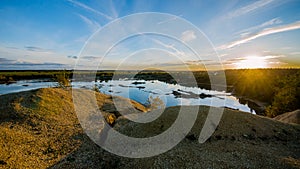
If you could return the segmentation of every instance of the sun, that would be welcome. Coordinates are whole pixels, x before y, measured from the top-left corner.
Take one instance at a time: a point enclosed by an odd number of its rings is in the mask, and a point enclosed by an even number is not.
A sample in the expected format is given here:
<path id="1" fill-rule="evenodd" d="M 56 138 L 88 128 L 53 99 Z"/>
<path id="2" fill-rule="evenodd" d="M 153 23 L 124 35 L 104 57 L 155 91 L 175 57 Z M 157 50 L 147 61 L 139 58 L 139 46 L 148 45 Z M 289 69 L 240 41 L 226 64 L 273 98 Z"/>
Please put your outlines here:
<path id="1" fill-rule="evenodd" d="M 250 56 L 243 58 L 239 61 L 235 63 L 234 64 L 237 69 L 258 68 L 267 68 L 268 65 L 265 58 L 264 57 L 254 56 Z"/>

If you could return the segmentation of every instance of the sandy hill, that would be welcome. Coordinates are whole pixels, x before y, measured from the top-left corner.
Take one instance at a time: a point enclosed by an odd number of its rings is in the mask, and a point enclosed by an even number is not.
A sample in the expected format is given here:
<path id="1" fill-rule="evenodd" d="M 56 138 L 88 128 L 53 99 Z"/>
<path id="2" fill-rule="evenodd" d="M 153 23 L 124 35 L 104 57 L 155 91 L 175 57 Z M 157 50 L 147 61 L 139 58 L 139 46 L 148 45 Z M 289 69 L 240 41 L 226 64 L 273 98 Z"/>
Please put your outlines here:
<path id="1" fill-rule="evenodd" d="M 300 124 L 300 109 L 290 112 L 285 113 L 277 116 L 273 118 L 276 120 L 281 121 L 287 123 L 291 123 Z"/>
<path id="2" fill-rule="evenodd" d="M 125 168 L 300 168 L 300 126 L 296 124 L 288 124 L 264 117 L 233 110 L 225 109 L 220 123 L 212 137 L 203 144 L 199 144 L 197 140 L 207 114 L 209 107 L 200 105 L 196 123 L 188 135 L 176 147 L 165 153 L 152 157 L 140 159 L 125 158 L 114 155 L 104 150 L 92 142 L 84 133 L 77 119 L 74 109 L 71 90 L 65 90 L 57 88 L 48 88 L 5 95 L 0 96 L 0 168 Z M 98 105 L 106 119 L 117 130 L 125 134 L 136 137 L 144 137 L 156 135 L 164 131 L 173 123 L 177 116 L 180 107 L 173 107 L 166 109 L 160 117 L 151 123 L 143 124 L 130 122 L 122 117 L 113 105 L 113 97 L 99 93 L 95 93 L 91 91 L 85 91 L 96 95 Z M 126 99 L 117 97 L 122 101 L 125 113 L 144 113 L 148 110 L 139 103 Z M 134 110 L 128 108 L 129 103 L 133 105 Z M 186 112 L 194 107 L 185 107 Z"/>

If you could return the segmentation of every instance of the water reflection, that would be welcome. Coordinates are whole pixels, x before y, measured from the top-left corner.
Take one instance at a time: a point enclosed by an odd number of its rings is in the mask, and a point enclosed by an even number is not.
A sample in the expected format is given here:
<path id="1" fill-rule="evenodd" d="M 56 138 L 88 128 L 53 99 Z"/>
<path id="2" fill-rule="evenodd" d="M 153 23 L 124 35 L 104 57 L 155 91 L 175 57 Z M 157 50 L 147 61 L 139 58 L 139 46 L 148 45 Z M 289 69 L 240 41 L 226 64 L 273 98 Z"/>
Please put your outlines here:
<path id="1" fill-rule="evenodd" d="M 163 82 L 154 80 L 150 81 L 138 80 L 140 81 L 132 80 L 115 80 L 111 81 L 105 81 L 101 82 L 99 81 L 95 82 L 94 81 L 95 85 L 102 86 L 98 88 L 102 93 L 115 95 L 125 97 L 139 102 L 147 106 L 148 98 L 158 98 L 163 101 L 164 105 L 167 107 L 179 105 L 203 105 L 219 107 L 226 107 L 243 111 L 247 112 L 251 112 L 250 108 L 245 104 L 241 104 L 238 99 L 233 96 L 229 93 L 222 92 L 210 90 L 202 89 L 194 87 L 187 87 L 181 86 L 177 84 L 170 84 Z M 91 82 L 81 82 L 73 85 L 76 87 L 86 87 L 88 88 L 93 85 Z M 223 104 L 225 98 L 225 105 Z M 214 102 L 211 101 L 215 98 Z M 211 104 L 214 103 L 214 105 Z"/>
<path id="2" fill-rule="evenodd" d="M 73 87 L 78 88 L 96 89 L 103 93 L 107 94 L 120 96 L 132 99 L 145 105 L 150 105 L 152 101 L 154 107 L 156 106 L 167 107 L 179 105 L 204 105 L 218 107 L 226 107 L 243 111 L 255 113 L 256 112 L 248 107 L 248 102 L 243 102 L 235 97 L 228 93 L 203 89 L 198 88 L 194 87 L 187 87 L 181 86 L 177 84 L 170 84 L 156 80 L 148 81 L 138 80 L 140 81 L 132 80 L 127 80 L 123 79 L 121 80 L 89 82 L 73 82 L 72 85 Z M 0 95 L 4 94 L 29 90 L 41 88 L 54 87 L 58 84 L 55 82 L 44 81 L 38 80 L 23 80 L 9 85 L 3 84 L 0 85 Z M 225 105 L 223 104 L 225 98 Z M 215 100 L 212 102 L 213 98 Z"/>

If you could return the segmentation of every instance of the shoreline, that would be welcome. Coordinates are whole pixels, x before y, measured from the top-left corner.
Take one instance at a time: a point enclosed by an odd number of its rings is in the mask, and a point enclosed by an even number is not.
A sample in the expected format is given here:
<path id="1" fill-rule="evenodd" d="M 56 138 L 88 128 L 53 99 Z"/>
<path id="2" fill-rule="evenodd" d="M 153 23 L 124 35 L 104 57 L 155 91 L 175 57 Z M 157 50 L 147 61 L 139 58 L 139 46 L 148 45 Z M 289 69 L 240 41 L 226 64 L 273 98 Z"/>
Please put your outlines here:
<path id="1" fill-rule="evenodd" d="M 265 116 L 265 115 L 264 111 L 265 113 L 266 108 L 268 105 L 267 103 L 263 102 L 253 99 L 249 98 L 245 96 L 238 96 L 232 95 L 234 96 L 238 99 L 241 104 L 247 104 L 249 108 L 253 109 L 257 115 Z"/>

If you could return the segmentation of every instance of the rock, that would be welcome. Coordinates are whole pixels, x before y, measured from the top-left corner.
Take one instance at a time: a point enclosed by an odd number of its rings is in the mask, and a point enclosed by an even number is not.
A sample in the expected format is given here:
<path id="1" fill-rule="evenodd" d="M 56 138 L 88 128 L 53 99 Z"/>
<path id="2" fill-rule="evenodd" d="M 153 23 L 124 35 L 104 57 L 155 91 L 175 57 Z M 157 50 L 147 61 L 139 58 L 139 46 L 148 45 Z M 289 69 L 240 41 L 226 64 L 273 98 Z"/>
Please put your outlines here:
<path id="1" fill-rule="evenodd" d="M 131 84 L 137 85 L 141 84 L 145 84 L 145 82 L 140 82 L 136 81 Z"/>
<path id="2" fill-rule="evenodd" d="M 199 96 L 201 99 L 213 97 L 213 95 L 209 94 L 201 93 Z"/>
<path id="3" fill-rule="evenodd" d="M 136 88 L 140 89 L 144 89 L 146 87 L 142 86 L 137 86 Z"/>

